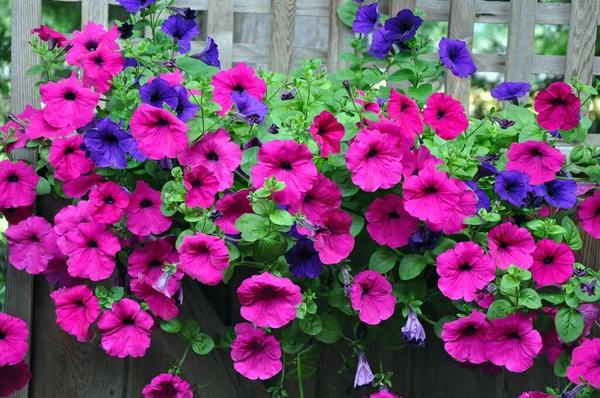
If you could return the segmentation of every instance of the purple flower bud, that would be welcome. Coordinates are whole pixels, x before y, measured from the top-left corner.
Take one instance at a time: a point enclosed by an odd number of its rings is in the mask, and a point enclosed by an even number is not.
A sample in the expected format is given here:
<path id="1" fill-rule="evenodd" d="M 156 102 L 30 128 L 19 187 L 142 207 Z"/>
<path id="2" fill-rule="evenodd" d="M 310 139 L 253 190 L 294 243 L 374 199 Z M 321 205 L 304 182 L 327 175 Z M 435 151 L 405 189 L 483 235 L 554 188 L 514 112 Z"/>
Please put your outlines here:
<path id="1" fill-rule="evenodd" d="M 180 8 L 172 6 L 173 7 L 169 7 L 169 10 L 173 11 L 176 15 L 180 15 L 181 16 L 187 20 L 195 20 L 196 16 L 196 11 L 193 10 L 189 8 Z"/>
<path id="2" fill-rule="evenodd" d="M 500 118 L 496 116 L 492 116 L 491 119 L 498 123 L 501 129 L 506 129 L 514 125 L 515 123 L 515 121 L 508 120 Z"/>
<path id="3" fill-rule="evenodd" d="M 169 270 L 164 272 L 163 273 L 159 278 L 152 286 L 155 290 L 166 296 L 170 298 L 171 296 L 168 291 L 168 283 L 170 279 L 173 274 L 173 270 Z"/>
<path id="4" fill-rule="evenodd" d="M 257 137 L 253 137 L 244 145 L 243 149 L 244 151 L 250 148 L 255 147 L 262 147 L 262 142 Z"/>
<path id="5" fill-rule="evenodd" d="M 428 227 L 424 226 L 419 228 L 419 230 L 413 234 L 409 240 L 409 244 L 413 250 L 418 251 L 427 250 L 431 250 L 435 248 L 439 239 L 441 235 L 441 232 L 434 232 Z"/>
<path id="6" fill-rule="evenodd" d="M 177 66 L 176 60 L 172 59 L 168 60 L 160 60 L 154 61 L 155 64 L 161 66 L 168 68 L 176 68 Z"/>
<path id="7" fill-rule="evenodd" d="M 167 157 L 164 158 L 158 161 L 158 166 L 162 168 L 167 170 L 171 170 L 173 167 L 173 163 L 171 159 Z"/>
<path id="8" fill-rule="evenodd" d="M 278 134 L 279 132 L 279 128 L 276 124 L 272 124 L 268 129 L 268 132 L 271 134 Z"/>
<path id="9" fill-rule="evenodd" d="M 417 316 L 415 312 L 409 306 L 409 312 L 407 320 L 406 325 L 401 329 L 405 340 L 407 344 L 418 347 L 423 347 L 426 336 L 424 329 Z"/>
<path id="10" fill-rule="evenodd" d="M 342 83 L 346 91 L 351 98 L 353 98 L 352 90 L 351 90 L 349 81 L 348 80 L 344 80 Z"/>
<path id="11" fill-rule="evenodd" d="M 175 296 L 176 304 L 177 306 L 181 306 L 183 303 L 183 296 L 184 298 L 183 291 L 183 286 L 180 284 L 178 291 L 177 291 Z"/>
<path id="12" fill-rule="evenodd" d="M 595 296 L 595 290 L 597 282 L 597 279 L 593 279 L 592 281 L 588 282 L 582 282 L 580 286 L 581 290 L 586 293 L 591 297 L 591 296 Z"/>
<path id="13" fill-rule="evenodd" d="M 582 392 L 586 387 L 585 383 L 577 386 L 573 389 L 569 391 L 562 392 L 559 398 L 576 398 L 578 394 Z"/>
<path id="14" fill-rule="evenodd" d="M 347 270 L 343 267 L 341 267 L 341 271 L 344 281 L 344 295 L 349 298 L 351 291 L 351 286 L 349 274 Z"/>
<path id="15" fill-rule="evenodd" d="M 64 45 L 62 49 L 56 56 L 56 58 L 58 58 L 67 53 L 73 46 L 73 44 L 72 43 L 68 43 L 65 47 Z"/>
<path id="16" fill-rule="evenodd" d="M 297 92 L 297 88 L 293 88 L 293 89 L 285 93 L 281 94 L 281 99 L 282 101 L 291 100 L 295 98 L 295 93 Z"/>
<path id="17" fill-rule="evenodd" d="M 222 211 L 220 210 L 215 210 L 208 213 L 208 218 L 213 222 L 220 219 L 224 217 L 224 215 Z"/>
<path id="18" fill-rule="evenodd" d="M 587 269 L 585 268 L 576 267 L 575 269 L 574 267 L 574 275 L 578 277 L 583 277 L 588 275 Z"/>
<path id="19" fill-rule="evenodd" d="M 354 381 L 354 387 L 356 388 L 360 386 L 370 385 L 374 380 L 374 376 L 367 361 L 366 354 L 362 351 L 358 351 L 358 361 L 356 373 Z"/>
<path id="20" fill-rule="evenodd" d="M 489 297 L 493 294 L 496 289 L 495 285 L 491 283 L 490 283 L 483 288 L 476 291 L 476 301 L 480 301 L 485 299 Z"/>
<path id="21" fill-rule="evenodd" d="M 26 128 L 27 124 L 16 116 L 15 114 L 11 113 L 9 113 L 8 116 L 9 120 L 19 125 L 24 128 Z"/>
<path id="22" fill-rule="evenodd" d="M 121 26 L 117 28 L 120 34 L 120 39 L 127 39 L 133 36 L 134 25 L 127 22 L 123 22 Z"/>

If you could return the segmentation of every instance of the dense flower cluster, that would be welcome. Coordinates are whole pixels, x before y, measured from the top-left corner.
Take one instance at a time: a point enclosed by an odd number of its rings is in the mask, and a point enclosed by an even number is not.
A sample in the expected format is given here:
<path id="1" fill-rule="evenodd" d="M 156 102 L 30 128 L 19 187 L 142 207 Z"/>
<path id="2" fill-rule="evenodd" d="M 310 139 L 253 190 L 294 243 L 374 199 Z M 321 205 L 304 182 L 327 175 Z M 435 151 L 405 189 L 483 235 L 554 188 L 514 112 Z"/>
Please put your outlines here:
<path id="1" fill-rule="evenodd" d="M 219 349 L 229 349 L 233 368 L 248 379 L 268 380 L 294 371 L 301 384 L 302 366 L 318 359 L 319 344 L 349 343 L 344 370 L 353 372 L 354 387 L 373 386 L 372 398 L 391 397 L 391 372 L 373 374 L 367 358 L 376 339 L 390 349 L 424 345 L 428 333 L 421 322 L 434 325 L 449 355 L 464 365 L 524 372 L 541 353 L 576 386 L 569 396 L 600 387 L 600 339 L 590 338 L 592 325 L 599 320 L 596 272 L 577 262 L 575 252 L 583 246 L 578 225 L 589 235 L 600 239 L 599 149 L 583 144 L 566 157 L 556 146 L 558 132 L 568 143 L 585 138 L 584 94 L 596 90 L 575 80 L 569 84 L 557 82 L 536 94 L 532 110 L 518 105 L 532 87 L 526 82 L 504 82 L 492 91 L 493 97 L 506 102 L 480 120 L 469 119 L 462 104 L 450 95 L 434 93 L 427 79 L 447 70 L 462 79 L 477 71 L 465 42 L 444 38 L 439 44 L 439 61 L 417 59 L 433 47 L 418 31 L 424 19 L 407 9 L 383 21 L 377 4 L 342 3 L 340 15 L 356 34 L 351 42 L 354 52 L 343 54 L 351 67 L 327 76 L 317 60 L 307 61 L 289 77 L 239 64 L 221 71 L 217 44 L 209 37 L 205 51 L 190 55 L 191 41 L 200 33 L 193 10 L 167 7 L 164 1 L 118 0 L 132 14 L 129 20 L 109 29 L 91 22 L 68 39 L 44 26 L 35 30 L 34 50 L 42 55 L 41 107 L 29 106 L 4 126 L 0 166 L 0 209 L 11 225 L 6 232 L 11 265 L 30 274 L 42 274 L 57 287 L 52 293 L 58 326 L 81 342 L 89 342 L 97 329 L 102 350 L 119 358 L 144 356 L 155 333 L 177 333 L 199 355 L 207 354 L 216 345 L 194 320 L 179 320 L 185 277 L 210 286 L 229 283 L 237 267 L 248 266 L 256 272 L 236 286 L 241 320 L 222 335 Z M 25 363 L 28 329 L 22 320 L 0 313 L 0 397 L 24 386 L 31 376 Z M 184 357 L 150 381 L 142 392 L 145 397 L 191 398 L 198 386 L 180 378 Z M 50 194 L 71 201 L 50 220 L 32 215 L 35 196 Z M 38 147 L 41 159 L 35 166 L 13 158 L 12 151 L 23 146 Z M 382 82 L 405 80 L 412 85 L 406 92 L 387 87 Z M 286 396 L 282 378 L 269 384 L 272 396 Z M 150 37 L 133 42 L 149 24 Z M 522 396 L 544 396 L 532 391 Z M 438 308 L 456 308 L 441 314 Z M 549 389 L 550 397 L 562 392 Z"/>

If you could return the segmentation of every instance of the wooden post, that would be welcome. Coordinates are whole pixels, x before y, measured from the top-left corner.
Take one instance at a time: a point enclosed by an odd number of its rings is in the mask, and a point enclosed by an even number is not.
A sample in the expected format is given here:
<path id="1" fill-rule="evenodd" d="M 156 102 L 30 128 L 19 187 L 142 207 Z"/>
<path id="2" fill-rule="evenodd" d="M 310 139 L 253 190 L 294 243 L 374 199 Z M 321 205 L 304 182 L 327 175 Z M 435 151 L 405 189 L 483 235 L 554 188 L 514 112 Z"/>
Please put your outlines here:
<path id="1" fill-rule="evenodd" d="M 404 9 L 410 9 L 414 11 L 416 7 L 417 0 L 391 0 L 390 5 L 390 17 L 395 17 L 398 12 Z"/>
<path id="2" fill-rule="evenodd" d="M 346 0 L 330 0 L 330 11 L 329 16 L 330 20 L 329 25 L 328 50 L 327 59 L 327 68 L 329 73 L 332 73 L 347 66 L 347 62 L 339 59 L 339 54 L 350 50 L 348 41 L 352 36 L 352 30 L 342 22 L 337 15 L 337 8 Z"/>
<path id="3" fill-rule="evenodd" d="M 233 42 L 234 8 L 234 0 L 209 0 L 208 7 L 208 16 L 207 35 L 214 39 L 219 48 L 219 58 L 222 69 L 229 69 L 232 65 Z"/>
<path id="4" fill-rule="evenodd" d="M 269 63 L 269 70 L 288 75 L 292 67 L 296 9 L 296 0 L 271 0 L 270 17 Z"/>
<path id="5" fill-rule="evenodd" d="M 108 13 L 109 9 L 108 0 L 82 0 L 81 11 L 82 18 L 81 19 L 82 29 L 91 21 L 95 22 L 95 23 L 104 25 L 106 29 L 108 26 Z"/>
<path id="6" fill-rule="evenodd" d="M 510 18 L 508 29 L 508 38 L 506 64 L 505 81 L 516 82 L 529 82 L 531 78 L 534 49 L 535 18 L 537 1 L 511 1 Z"/>
<path id="7" fill-rule="evenodd" d="M 569 26 L 569 32 L 565 73 L 564 78 L 567 83 L 571 77 L 578 77 L 583 83 L 588 84 L 592 83 L 595 44 L 596 42 L 596 34 L 598 23 L 598 15 L 600 8 L 600 3 L 596 0 L 572 0 L 571 5 L 571 12 Z"/>

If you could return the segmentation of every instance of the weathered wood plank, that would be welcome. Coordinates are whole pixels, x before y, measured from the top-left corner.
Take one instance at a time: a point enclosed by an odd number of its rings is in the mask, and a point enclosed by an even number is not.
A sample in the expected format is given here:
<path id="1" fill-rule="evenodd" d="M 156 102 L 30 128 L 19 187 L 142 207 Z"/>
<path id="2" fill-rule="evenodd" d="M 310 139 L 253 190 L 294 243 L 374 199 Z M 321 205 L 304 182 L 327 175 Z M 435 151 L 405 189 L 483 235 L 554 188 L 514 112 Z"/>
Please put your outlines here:
<path id="1" fill-rule="evenodd" d="M 586 84 L 592 84 L 594 60 L 594 51 L 595 47 L 597 26 L 596 27 L 597 15 L 600 9 L 600 2 L 593 0 L 573 0 L 571 3 L 571 11 L 565 73 L 564 77 L 566 82 L 572 77 L 577 77 Z"/>
<path id="2" fill-rule="evenodd" d="M 410 9 L 414 11 L 417 5 L 417 0 L 391 0 L 390 5 L 390 16 L 394 16 L 400 11 L 404 9 Z"/>
<path id="3" fill-rule="evenodd" d="M 93 21 L 96 23 L 104 25 L 106 27 L 108 27 L 108 13 L 109 5 L 108 0 L 82 0 L 82 5 L 81 12 L 82 18 L 81 23 L 83 27 L 87 25 L 89 21 Z"/>
<path id="4" fill-rule="evenodd" d="M 296 10 L 296 0 L 271 0 L 270 21 L 269 58 L 269 70 L 288 75 L 292 67 L 294 47 L 295 24 Z"/>
<path id="5" fill-rule="evenodd" d="M 474 31 L 474 0 L 453 0 L 451 4 L 449 24 L 449 38 L 465 41 L 469 50 L 472 48 L 473 35 Z M 448 69 L 445 74 L 445 79 L 446 85 L 445 90 L 447 94 L 451 95 L 462 104 L 466 111 L 469 112 L 471 78 L 456 78 Z"/>
<path id="6" fill-rule="evenodd" d="M 535 26 L 532 22 L 535 17 L 536 6 L 537 2 L 533 1 L 511 2 L 510 17 L 510 22 L 508 26 L 507 62 L 506 64 L 505 81 L 522 81 L 529 82 L 531 78 L 531 74 L 534 51 L 534 42 Z"/>
<path id="7" fill-rule="evenodd" d="M 234 20 L 233 5 L 233 0 L 209 0 L 208 7 L 208 16 L 207 35 L 213 38 L 219 47 L 219 57 L 222 69 L 226 69 L 232 67 L 233 37 L 233 24 Z"/>
<path id="8" fill-rule="evenodd" d="M 337 15 L 337 9 L 345 0 L 330 0 L 329 28 L 327 69 L 331 72 L 341 69 L 347 65 L 347 63 L 339 58 L 339 54 L 350 49 L 348 42 L 348 39 L 352 37 L 352 32 L 350 28 L 341 22 Z"/>

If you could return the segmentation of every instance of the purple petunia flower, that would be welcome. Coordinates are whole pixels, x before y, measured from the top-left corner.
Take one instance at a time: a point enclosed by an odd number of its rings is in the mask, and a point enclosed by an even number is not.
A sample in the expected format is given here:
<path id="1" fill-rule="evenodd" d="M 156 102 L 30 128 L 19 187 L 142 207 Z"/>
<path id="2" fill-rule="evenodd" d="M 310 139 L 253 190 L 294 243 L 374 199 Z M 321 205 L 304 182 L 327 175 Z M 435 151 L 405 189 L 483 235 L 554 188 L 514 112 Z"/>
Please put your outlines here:
<path id="1" fill-rule="evenodd" d="M 203 62 L 208 65 L 220 68 L 219 54 L 218 50 L 218 46 L 211 37 L 207 37 L 207 44 L 204 50 L 197 54 L 191 55 L 191 57 L 199 60 Z"/>
<path id="2" fill-rule="evenodd" d="M 262 147 L 263 144 L 258 137 L 253 137 L 244 145 L 243 150 L 244 151 L 250 148 L 254 147 L 258 147 L 258 148 Z"/>
<path id="3" fill-rule="evenodd" d="M 492 116 L 491 119 L 495 121 L 499 125 L 501 129 L 506 129 L 514 125 L 515 123 L 515 121 L 503 119 L 499 117 L 495 116 Z"/>
<path id="4" fill-rule="evenodd" d="M 447 38 L 442 38 L 439 44 L 439 54 L 442 64 L 449 68 L 454 76 L 461 78 L 465 78 L 474 74 L 478 70 L 471 58 L 471 55 L 466 45 L 466 42 Z"/>
<path id="5" fill-rule="evenodd" d="M 181 8 L 172 6 L 168 8 L 177 15 L 181 16 L 187 20 L 195 20 L 196 16 L 196 11 L 193 10 L 188 7 L 189 8 Z"/>
<path id="6" fill-rule="evenodd" d="M 250 125 L 255 124 L 262 125 L 265 117 L 268 111 L 267 105 L 252 96 L 246 91 L 241 92 L 235 91 L 230 95 L 237 111 L 234 116 Z"/>
<path id="7" fill-rule="evenodd" d="M 178 101 L 177 105 L 175 109 L 178 119 L 185 123 L 190 118 L 195 116 L 199 109 L 199 105 L 191 102 L 188 98 L 188 91 L 182 84 L 177 86 L 173 87 L 176 92 Z"/>
<path id="8" fill-rule="evenodd" d="M 589 282 L 582 282 L 580 285 L 582 292 L 587 293 L 589 297 L 595 296 L 595 291 L 598 280 L 594 279 Z"/>
<path id="9" fill-rule="evenodd" d="M 107 167 L 111 166 L 115 168 L 122 169 L 127 168 L 126 152 L 138 153 L 137 142 L 128 132 L 124 131 L 120 125 L 107 118 L 99 119 L 96 123 L 96 127 L 87 130 L 84 139 L 84 143 L 91 159 L 100 167 Z"/>
<path id="10" fill-rule="evenodd" d="M 490 91 L 493 98 L 500 100 L 512 101 L 518 103 L 517 99 L 526 96 L 529 92 L 531 88 L 531 84 L 524 82 L 505 82 L 498 85 Z"/>
<path id="11" fill-rule="evenodd" d="M 588 275 L 587 269 L 585 268 L 575 267 L 573 272 L 575 276 L 579 277 L 583 277 Z"/>
<path id="12" fill-rule="evenodd" d="M 416 251 L 431 250 L 435 248 L 441 235 L 441 232 L 433 232 L 430 228 L 426 226 L 421 226 L 419 230 L 412 235 L 408 242 L 412 249 Z"/>
<path id="13" fill-rule="evenodd" d="M 502 200 L 506 200 L 510 203 L 516 206 L 520 206 L 524 205 L 524 199 L 527 193 L 531 190 L 531 186 L 529 184 L 530 176 L 522 171 L 512 170 L 510 171 L 501 171 L 496 177 L 494 185 L 494 191 L 499 195 Z"/>
<path id="14" fill-rule="evenodd" d="M 536 193 L 536 189 L 532 190 L 534 191 L 527 192 L 523 200 L 524 204 L 523 206 L 527 209 L 533 210 L 534 209 L 539 209 L 542 205 L 543 199 L 542 197 L 537 195 Z"/>
<path id="15" fill-rule="evenodd" d="M 479 188 L 477 183 L 472 181 L 464 181 L 467 185 L 476 195 L 478 199 L 477 210 L 481 209 L 481 208 L 485 209 L 489 211 L 491 207 L 491 201 L 488 195 L 484 191 Z"/>
<path id="16" fill-rule="evenodd" d="M 358 354 L 358 359 L 357 368 L 354 381 L 354 388 L 358 387 L 372 384 L 374 380 L 374 376 L 371 370 L 367 360 L 365 352 L 359 349 Z"/>
<path id="17" fill-rule="evenodd" d="M 295 277 L 300 278 L 308 277 L 309 278 L 317 278 L 321 273 L 323 268 L 323 264 L 320 259 L 317 251 L 315 250 L 313 241 L 305 238 L 298 241 L 285 255 L 285 259 L 290 265 L 290 271 Z"/>
<path id="18" fill-rule="evenodd" d="M 274 135 L 279 133 L 279 128 L 276 124 L 272 124 L 267 130 L 269 134 L 274 134 Z"/>
<path id="19" fill-rule="evenodd" d="M 159 77 L 150 82 L 145 84 L 139 88 L 139 91 L 142 102 L 161 109 L 164 103 L 174 109 L 178 106 L 178 95 L 176 90 L 170 86 L 169 82 Z"/>
<path id="20" fill-rule="evenodd" d="M 401 328 L 404 338 L 405 342 L 410 345 L 419 347 L 423 347 L 425 342 L 426 336 L 424 329 L 417 316 L 411 307 L 408 308 L 409 312 L 405 326 Z"/>
<path id="21" fill-rule="evenodd" d="M 179 44 L 179 53 L 184 54 L 191 49 L 190 41 L 201 32 L 197 24 L 193 20 L 189 20 L 179 15 L 172 15 L 164 21 L 161 28 L 164 33 L 173 38 L 174 42 Z"/>
<path id="22" fill-rule="evenodd" d="M 356 17 L 352 25 L 352 29 L 354 33 L 359 33 L 368 34 L 374 29 L 378 22 L 380 17 L 379 10 L 379 3 L 375 3 L 360 7 L 357 12 Z"/>
<path id="23" fill-rule="evenodd" d="M 376 58 L 385 58 L 388 54 L 393 45 L 393 40 L 389 39 L 387 34 L 387 30 L 383 27 L 378 29 L 373 33 L 372 38 L 371 45 L 368 51 L 370 55 Z"/>
<path id="24" fill-rule="evenodd" d="M 117 0 L 117 2 L 123 6 L 127 11 L 131 13 L 135 13 L 144 9 L 145 9 L 151 5 L 151 4 L 156 2 L 156 0 Z"/>
<path id="25" fill-rule="evenodd" d="M 121 39 L 127 39 L 133 36 L 134 25 L 127 22 L 123 22 L 119 28 L 118 26 L 118 30 L 120 34 L 119 37 Z"/>
<path id="26" fill-rule="evenodd" d="M 396 42 L 405 42 L 413 38 L 424 20 L 418 16 L 414 15 L 410 9 L 402 9 L 395 17 L 387 19 L 385 23 L 385 28 L 387 31 L 387 39 Z"/>
<path id="27" fill-rule="evenodd" d="M 295 93 L 297 92 L 297 88 L 294 88 L 289 91 L 282 93 L 280 97 L 282 101 L 284 101 L 291 100 L 295 98 Z"/>
<path id="28" fill-rule="evenodd" d="M 573 207 L 577 204 L 577 198 L 575 194 L 577 190 L 577 183 L 573 180 L 554 180 L 540 185 L 536 187 L 536 193 L 541 196 L 543 196 L 546 202 L 550 205 L 560 209 L 569 209 Z"/>

